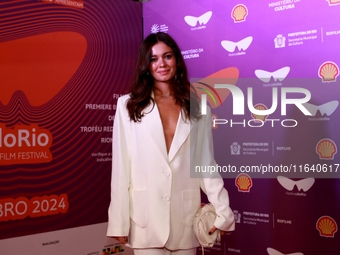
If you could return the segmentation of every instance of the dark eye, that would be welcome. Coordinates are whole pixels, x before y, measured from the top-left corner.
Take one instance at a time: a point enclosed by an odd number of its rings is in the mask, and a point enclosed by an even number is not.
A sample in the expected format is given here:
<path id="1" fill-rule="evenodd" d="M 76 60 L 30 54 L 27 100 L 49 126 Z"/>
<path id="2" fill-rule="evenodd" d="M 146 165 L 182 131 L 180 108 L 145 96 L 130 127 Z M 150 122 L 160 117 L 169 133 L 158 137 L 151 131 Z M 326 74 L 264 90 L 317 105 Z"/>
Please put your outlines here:
<path id="1" fill-rule="evenodd" d="M 173 57 L 171 56 L 173 55 L 169 54 L 164 57 L 167 59 L 171 59 Z"/>
<path id="2" fill-rule="evenodd" d="M 154 62 L 158 60 L 155 58 L 151 58 L 150 62 Z"/>

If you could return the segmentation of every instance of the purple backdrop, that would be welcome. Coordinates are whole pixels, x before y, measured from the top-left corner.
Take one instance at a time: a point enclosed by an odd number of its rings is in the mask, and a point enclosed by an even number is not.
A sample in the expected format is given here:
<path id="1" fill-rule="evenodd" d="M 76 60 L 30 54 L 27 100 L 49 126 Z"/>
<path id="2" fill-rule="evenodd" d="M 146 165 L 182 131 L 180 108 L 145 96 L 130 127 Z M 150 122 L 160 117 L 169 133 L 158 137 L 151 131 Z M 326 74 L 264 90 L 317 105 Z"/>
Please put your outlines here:
<path id="1" fill-rule="evenodd" d="M 241 254 L 245 255 L 260 254 L 278 255 L 283 254 L 339 254 L 340 243 L 337 225 L 340 221 L 340 177 L 338 145 L 340 141 L 339 129 L 340 123 L 339 106 L 340 85 L 338 79 L 340 60 L 340 34 L 339 1 L 329 0 L 308 1 L 304 0 L 286 1 L 230 1 L 178 0 L 168 1 L 154 0 L 144 4 L 144 35 L 154 32 L 163 31 L 173 36 L 179 44 L 188 67 L 190 76 L 196 88 L 203 89 L 199 82 L 206 81 L 210 87 L 204 87 L 214 115 L 216 127 L 213 131 L 217 164 L 226 170 L 222 174 L 231 198 L 231 205 L 237 219 L 236 231 L 210 250 L 209 254 Z M 214 89 L 214 80 L 209 78 L 232 78 L 237 78 L 236 86 L 241 89 L 245 98 L 243 115 L 233 114 L 233 102 L 237 97 L 225 94 L 225 89 Z M 272 93 L 277 89 L 277 109 L 263 120 L 260 116 L 253 116 L 247 105 L 249 99 L 247 88 L 253 88 L 253 105 L 259 110 L 270 109 L 273 102 Z M 296 101 L 310 94 L 312 98 L 301 106 L 312 114 L 307 117 L 296 105 L 288 104 L 286 115 L 281 113 L 281 96 L 285 90 L 291 91 L 285 96 Z M 233 67 L 239 71 L 226 72 L 226 77 L 218 77 L 215 73 Z M 293 92 L 295 88 L 305 89 Z M 227 171 L 228 165 L 233 173 Z"/>

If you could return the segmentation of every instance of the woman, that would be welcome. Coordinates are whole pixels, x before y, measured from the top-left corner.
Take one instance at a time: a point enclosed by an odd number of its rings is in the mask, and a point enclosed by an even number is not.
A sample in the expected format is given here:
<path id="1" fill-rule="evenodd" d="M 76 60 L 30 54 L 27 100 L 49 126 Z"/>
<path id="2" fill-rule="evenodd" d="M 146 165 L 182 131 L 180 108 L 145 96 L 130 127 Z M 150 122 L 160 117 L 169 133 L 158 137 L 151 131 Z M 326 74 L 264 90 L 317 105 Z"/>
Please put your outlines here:
<path id="1" fill-rule="evenodd" d="M 143 42 L 140 49 L 131 92 L 119 98 L 114 123 L 111 192 L 111 203 L 109 209 L 109 221 L 107 235 L 115 238 L 121 243 L 126 244 L 134 249 L 134 253 L 138 255 L 158 255 L 162 254 L 195 255 L 198 242 L 193 231 L 193 218 L 201 204 L 200 193 L 200 187 L 206 193 L 209 200 L 214 206 L 218 217 L 209 232 L 219 229 L 223 232 L 234 230 L 234 216 L 229 206 L 229 199 L 221 177 L 215 178 L 190 178 L 190 164 L 203 165 L 216 165 L 213 155 L 212 144 L 210 110 L 205 116 L 200 116 L 198 99 L 191 93 L 187 75 L 187 70 L 179 48 L 174 40 L 166 33 L 149 34 Z"/>

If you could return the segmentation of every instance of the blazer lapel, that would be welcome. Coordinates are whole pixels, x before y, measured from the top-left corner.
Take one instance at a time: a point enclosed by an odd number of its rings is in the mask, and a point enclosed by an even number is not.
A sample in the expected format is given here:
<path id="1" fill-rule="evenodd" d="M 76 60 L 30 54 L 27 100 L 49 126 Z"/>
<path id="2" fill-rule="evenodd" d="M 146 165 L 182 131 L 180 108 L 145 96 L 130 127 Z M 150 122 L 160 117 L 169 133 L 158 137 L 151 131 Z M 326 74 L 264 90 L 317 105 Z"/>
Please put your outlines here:
<path id="1" fill-rule="evenodd" d="M 187 139 L 194 124 L 191 123 L 190 120 L 183 120 L 183 112 L 181 109 L 179 116 L 174 137 L 168 154 L 167 152 L 164 134 L 163 127 L 157 105 L 150 103 L 150 105 L 146 107 L 143 111 L 145 115 L 142 119 L 142 123 L 145 123 L 147 131 L 160 151 L 165 160 L 169 163 L 174 157 L 182 145 Z M 152 95 L 153 98 L 153 92 Z"/>
<path id="2" fill-rule="evenodd" d="M 183 111 L 181 111 L 179 115 L 179 117 L 175 133 L 170 149 L 169 154 L 168 153 L 169 162 L 172 161 L 172 160 L 182 145 L 186 140 L 188 137 L 193 126 L 190 122 L 190 120 L 184 120 Z"/>
<path id="3" fill-rule="evenodd" d="M 152 104 L 150 101 L 150 105 L 146 107 L 143 111 L 145 115 L 142 119 L 142 123 L 146 125 L 146 130 L 153 141 L 153 142 L 159 150 L 166 161 L 168 161 L 165 141 L 163 129 L 158 109 L 156 104 Z"/>

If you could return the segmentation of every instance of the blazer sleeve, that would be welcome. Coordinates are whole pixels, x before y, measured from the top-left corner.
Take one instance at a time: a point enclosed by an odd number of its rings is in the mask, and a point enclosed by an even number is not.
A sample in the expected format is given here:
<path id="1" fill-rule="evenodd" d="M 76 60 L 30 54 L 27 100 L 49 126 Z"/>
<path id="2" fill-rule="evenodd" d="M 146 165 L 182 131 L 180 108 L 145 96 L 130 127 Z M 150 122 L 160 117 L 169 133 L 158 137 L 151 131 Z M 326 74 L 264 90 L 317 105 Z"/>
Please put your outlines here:
<path id="1" fill-rule="evenodd" d="M 118 98 L 113 130 L 112 155 L 112 164 L 111 187 L 111 200 L 108 212 L 108 223 L 107 236 L 128 236 L 130 225 L 129 193 L 130 175 L 130 150 L 129 146 L 130 130 L 130 121 L 126 107 L 127 96 Z"/>
<path id="2" fill-rule="evenodd" d="M 208 173 L 203 175 L 203 178 L 201 178 L 201 187 L 207 196 L 208 200 L 214 207 L 216 211 L 217 216 L 214 225 L 217 228 L 226 231 L 235 231 L 235 226 L 234 215 L 230 207 L 229 195 L 227 191 L 224 187 L 224 181 L 218 172 L 212 174 Z M 200 119 L 203 130 L 201 134 L 203 134 L 201 138 L 202 140 L 200 143 L 202 147 L 202 162 L 201 162 L 203 166 L 216 166 L 216 162 L 214 158 L 214 151 L 213 144 L 212 129 L 211 112 L 209 106 L 208 108 L 207 115 L 203 116 L 201 120 Z"/>

